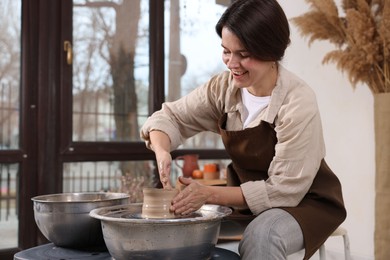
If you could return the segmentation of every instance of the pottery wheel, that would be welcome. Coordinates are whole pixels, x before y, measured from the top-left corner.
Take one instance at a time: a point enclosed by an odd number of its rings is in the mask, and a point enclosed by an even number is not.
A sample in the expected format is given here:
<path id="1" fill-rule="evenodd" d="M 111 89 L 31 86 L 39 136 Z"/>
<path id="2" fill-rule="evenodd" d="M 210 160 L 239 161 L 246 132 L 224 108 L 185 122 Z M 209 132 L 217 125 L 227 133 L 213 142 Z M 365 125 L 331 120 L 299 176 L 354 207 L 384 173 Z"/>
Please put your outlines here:
<path id="1" fill-rule="evenodd" d="M 50 260 L 81 260 L 85 259 L 94 260 L 114 260 L 111 256 L 107 251 L 103 252 L 95 251 L 85 251 L 66 248 L 58 247 L 51 243 L 24 250 L 14 255 L 14 260 L 43 260 L 41 259 Z M 226 260 L 238 260 L 241 258 L 234 252 L 230 251 L 226 249 L 216 247 L 213 251 L 212 255 L 211 260 L 221 259 Z"/>
<path id="2" fill-rule="evenodd" d="M 51 243 L 35 247 L 19 252 L 14 255 L 14 260 L 40 260 L 44 259 L 49 260 L 74 260 L 78 259 L 83 260 L 81 259 L 106 260 L 114 260 L 111 256 L 108 251 L 91 251 L 58 247 Z"/>

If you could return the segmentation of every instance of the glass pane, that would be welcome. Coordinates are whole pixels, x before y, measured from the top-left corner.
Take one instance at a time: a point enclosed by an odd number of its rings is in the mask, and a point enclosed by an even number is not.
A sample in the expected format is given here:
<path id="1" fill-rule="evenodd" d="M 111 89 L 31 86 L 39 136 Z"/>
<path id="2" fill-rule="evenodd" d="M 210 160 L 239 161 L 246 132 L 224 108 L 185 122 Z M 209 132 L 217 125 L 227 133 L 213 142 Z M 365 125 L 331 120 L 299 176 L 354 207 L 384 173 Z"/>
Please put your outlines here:
<path id="1" fill-rule="evenodd" d="M 0 85 L 0 150 L 13 149 L 17 149 L 19 146 L 19 128 L 20 90 L 20 56 L 21 48 L 20 43 L 21 21 L 21 1 L 3 0 L 0 3 Z"/>
<path id="2" fill-rule="evenodd" d="M 149 0 L 108 0 L 104 1 L 92 0 L 73 0 L 73 51 L 74 55 L 73 66 L 73 141 L 139 141 L 139 129 L 148 114 L 149 66 Z"/>
<path id="3" fill-rule="evenodd" d="M 165 20 L 166 29 L 165 30 L 166 71 L 167 101 L 173 101 L 188 93 L 196 87 L 206 82 L 212 76 L 226 69 L 222 61 L 222 54 L 221 41 L 215 30 L 215 26 L 226 7 L 226 1 L 219 1 L 201 0 L 197 1 L 183 0 L 165 0 L 166 7 Z M 215 149 L 218 148 L 222 149 L 223 145 L 218 135 L 209 132 L 199 134 L 188 140 L 181 148 Z"/>
<path id="4" fill-rule="evenodd" d="M 18 174 L 19 168 L 18 164 L 0 164 L 0 228 L 1 232 L 0 239 L 0 249 L 12 248 L 16 248 L 18 245 L 18 202 L 17 204 L 18 198 L 17 199 L 18 189 Z"/>
<path id="5" fill-rule="evenodd" d="M 89 192 L 100 191 L 123 192 L 129 194 L 131 202 L 141 202 L 143 198 L 142 191 L 143 187 L 155 187 L 158 181 L 154 176 L 154 171 L 155 167 L 153 161 L 130 161 L 126 162 L 94 162 L 68 163 L 64 164 L 63 183 L 63 192 Z"/>

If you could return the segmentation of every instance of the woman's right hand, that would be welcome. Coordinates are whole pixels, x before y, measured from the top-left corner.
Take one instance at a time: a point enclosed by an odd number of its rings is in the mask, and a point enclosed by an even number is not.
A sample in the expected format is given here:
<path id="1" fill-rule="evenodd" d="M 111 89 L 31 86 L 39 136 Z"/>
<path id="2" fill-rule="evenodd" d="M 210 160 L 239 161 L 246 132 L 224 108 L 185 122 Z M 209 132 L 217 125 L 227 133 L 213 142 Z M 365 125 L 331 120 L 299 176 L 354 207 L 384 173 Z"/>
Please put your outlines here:
<path id="1" fill-rule="evenodd" d="M 163 151 L 159 151 L 161 152 L 155 152 L 156 155 L 157 165 L 159 173 L 160 180 L 163 186 L 163 188 L 172 189 L 172 186 L 170 180 L 170 175 L 172 162 L 172 158 L 169 152 Z"/>
<path id="2" fill-rule="evenodd" d="M 168 135 L 161 131 L 155 130 L 149 133 L 150 138 L 151 148 L 155 153 L 156 159 L 160 180 L 164 188 L 171 189 L 172 187 L 170 180 L 170 175 L 172 162 L 172 158 L 170 152 L 170 140 Z"/>

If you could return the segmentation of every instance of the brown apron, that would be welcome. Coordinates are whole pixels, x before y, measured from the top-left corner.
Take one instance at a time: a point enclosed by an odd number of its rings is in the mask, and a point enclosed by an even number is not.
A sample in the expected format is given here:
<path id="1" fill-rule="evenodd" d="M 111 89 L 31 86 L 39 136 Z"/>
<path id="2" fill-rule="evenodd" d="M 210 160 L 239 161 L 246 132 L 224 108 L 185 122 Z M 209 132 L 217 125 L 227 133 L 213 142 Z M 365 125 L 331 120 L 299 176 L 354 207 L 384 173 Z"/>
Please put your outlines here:
<path id="1" fill-rule="evenodd" d="M 346 212 L 343 201 L 341 187 L 340 183 L 338 179 L 323 159 L 319 169 L 311 187 L 297 207 L 279 207 L 290 213 L 297 221 L 301 227 L 303 233 L 305 246 L 305 254 L 304 259 L 309 259 L 327 239 L 330 235 L 346 218 Z M 225 131 L 226 127 L 227 113 L 219 120 L 220 133 L 226 149 L 232 161 L 227 170 L 227 183 L 231 186 L 238 186 L 242 183 L 249 181 L 262 180 L 268 179 L 268 169 L 275 153 L 275 146 L 277 142 L 276 134 L 273 125 L 263 121 L 256 127 L 252 128 L 248 128 L 241 131 Z"/>

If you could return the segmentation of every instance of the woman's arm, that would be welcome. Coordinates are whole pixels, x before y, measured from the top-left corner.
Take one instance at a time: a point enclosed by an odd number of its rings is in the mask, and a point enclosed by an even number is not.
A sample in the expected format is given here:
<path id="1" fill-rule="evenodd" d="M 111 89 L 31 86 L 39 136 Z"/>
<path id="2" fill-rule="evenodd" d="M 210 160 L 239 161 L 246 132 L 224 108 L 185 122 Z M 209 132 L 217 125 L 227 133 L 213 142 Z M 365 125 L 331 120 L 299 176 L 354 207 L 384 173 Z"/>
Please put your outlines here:
<path id="1" fill-rule="evenodd" d="M 162 131 L 168 135 L 170 139 L 170 151 L 175 150 L 187 139 L 201 132 L 208 131 L 218 133 L 218 121 L 224 112 L 224 105 L 226 93 L 229 86 L 229 73 L 222 73 L 212 78 L 206 83 L 198 87 L 185 96 L 173 102 L 167 102 L 163 104 L 161 109 L 153 113 L 145 122 L 141 129 L 141 138 L 146 141 L 146 145 L 150 148 L 150 139 L 149 134 L 151 131 L 158 130 Z"/>
<path id="2" fill-rule="evenodd" d="M 170 153 L 170 148 L 171 144 L 170 139 L 168 135 L 161 131 L 154 130 L 149 133 L 150 143 L 150 147 L 155 153 L 160 180 L 164 188 L 172 188 L 170 181 L 170 176 L 172 160 Z"/>

